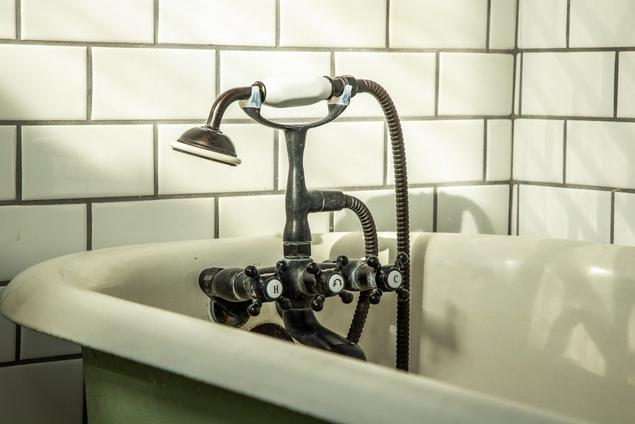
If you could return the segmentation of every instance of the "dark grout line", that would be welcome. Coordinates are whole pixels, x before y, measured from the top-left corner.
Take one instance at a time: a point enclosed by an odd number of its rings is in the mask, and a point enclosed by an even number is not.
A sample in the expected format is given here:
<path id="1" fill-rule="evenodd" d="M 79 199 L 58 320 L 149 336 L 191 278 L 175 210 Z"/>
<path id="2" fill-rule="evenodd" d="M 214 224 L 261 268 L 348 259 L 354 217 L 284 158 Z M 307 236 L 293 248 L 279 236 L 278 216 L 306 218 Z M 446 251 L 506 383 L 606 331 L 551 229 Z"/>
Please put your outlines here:
<path id="1" fill-rule="evenodd" d="M 517 184 L 516 199 L 516 236 L 520 236 L 520 195 L 521 189 L 520 184 Z"/>
<path id="2" fill-rule="evenodd" d="M 514 54 L 516 55 L 518 52 L 518 45 L 519 27 L 520 5 L 520 0 L 516 0 L 515 19 L 514 40 Z"/>
<path id="3" fill-rule="evenodd" d="M 456 53 L 501 53 L 514 54 L 514 49 L 492 49 L 488 50 L 483 48 L 402 48 L 370 47 L 310 46 L 303 47 L 299 46 L 259 46 L 237 45 L 207 44 L 158 43 L 150 42 L 144 43 L 122 42 L 68 41 L 42 40 L 0 39 L 0 44 L 13 45 L 17 44 L 24 45 L 37 45 L 46 47 L 65 46 L 90 47 L 148 48 L 153 49 L 211 50 L 232 51 L 258 51 L 275 52 L 279 51 L 300 52 L 329 52 L 333 50 L 337 52 L 374 52 L 378 53 L 391 52 L 422 53 L 451 52 Z"/>
<path id="4" fill-rule="evenodd" d="M 624 52 L 635 51 L 635 46 L 623 46 L 621 47 L 572 47 L 568 48 L 564 47 L 542 48 L 519 48 L 518 51 L 522 53 L 567 53 L 586 52 L 590 53 L 595 52 Z"/>
<path id="5" fill-rule="evenodd" d="M 275 7 L 275 47 L 278 48 L 280 47 L 280 23 L 281 19 L 280 14 L 280 0 L 276 0 Z"/>
<path id="6" fill-rule="evenodd" d="M 484 120 L 483 121 L 483 168 L 482 173 L 483 177 L 483 181 L 484 183 L 487 179 L 487 169 L 488 161 L 487 163 L 488 143 L 488 120 L 486 119 Z"/>
<path id="7" fill-rule="evenodd" d="M 610 243 L 614 245 L 615 235 L 615 191 L 611 191 L 610 210 Z"/>
<path id="8" fill-rule="evenodd" d="M 523 69 L 524 57 L 523 53 L 519 53 L 519 64 L 520 68 L 518 77 L 519 81 L 518 86 L 518 115 L 522 115 L 522 103 L 523 81 Z"/>
<path id="9" fill-rule="evenodd" d="M 517 75 L 518 55 L 516 54 L 514 55 L 513 66 L 512 70 L 513 76 L 512 92 L 511 101 L 511 110 L 512 116 L 515 112 L 515 103 L 516 97 L 518 94 L 516 88 L 517 84 L 516 83 Z"/>
<path id="10" fill-rule="evenodd" d="M 26 365 L 42 363 L 51 362 L 59 362 L 69 360 L 81 359 L 83 354 L 69 354 L 71 355 L 66 355 L 47 357 L 35 358 L 31 359 L 19 360 L 13 361 L 15 362 L 0 363 L 0 368 L 4 368 L 8 367 Z"/>
<path id="11" fill-rule="evenodd" d="M 546 115 L 518 115 L 518 118 L 527 119 L 554 120 L 584 121 L 605 122 L 635 122 L 635 118 L 624 118 L 604 117 L 597 117 L 575 116 Z"/>
<path id="12" fill-rule="evenodd" d="M 92 118 L 92 113 L 93 91 L 93 76 L 92 53 L 92 48 L 88 47 L 86 50 L 87 57 L 86 68 L 86 94 L 87 92 L 86 101 L 86 118 L 89 122 Z"/>
<path id="13" fill-rule="evenodd" d="M 214 224 L 213 233 L 213 238 L 218 240 L 219 236 L 219 230 L 220 232 L 219 223 L 219 197 L 214 197 L 214 209 L 213 226 Z"/>
<path id="14" fill-rule="evenodd" d="M 521 69 L 520 62 L 522 58 L 518 48 L 520 13 L 520 0 L 515 0 L 515 17 L 514 40 L 514 52 L 513 75 L 514 83 L 512 89 L 512 116 L 511 120 L 510 173 L 510 187 L 508 211 L 508 232 L 511 236 L 513 232 L 512 220 L 516 219 L 516 235 L 518 235 L 518 221 L 520 213 L 519 206 L 520 186 L 513 184 L 514 172 L 515 126 L 516 117 L 515 112 L 516 99 L 518 95 L 518 103 L 519 107 L 518 112 L 520 115 L 520 101 Z M 515 207 L 516 216 L 513 215 L 514 189 L 516 190 L 516 209 Z M 515 83 L 518 78 L 518 84 Z"/>
<path id="15" fill-rule="evenodd" d="M 515 143 L 514 139 L 515 135 L 515 119 L 511 119 L 511 136 L 510 143 L 511 141 L 510 158 L 510 181 L 513 180 L 514 174 L 514 153 Z"/>
<path id="16" fill-rule="evenodd" d="M 87 234 L 86 249 L 89 251 L 93 249 L 93 238 L 92 223 L 93 219 L 92 214 L 92 202 L 86 202 L 86 230 Z"/>
<path id="17" fill-rule="evenodd" d="M 491 15 L 492 9 L 491 0 L 487 0 L 487 5 L 486 36 L 486 50 L 490 50 L 490 44 L 491 24 Z"/>
<path id="18" fill-rule="evenodd" d="M 635 194 L 635 188 L 624 188 L 604 186 L 595 186 L 580 184 L 544 182 L 533 181 L 525 180 L 512 180 L 511 182 L 516 184 L 523 185 L 531 186 L 550 187 L 554 188 L 575 189 L 595 191 L 607 191 L 611 192 L 617 190 L 624 193 L 628 193 Z"/>
<path id="19" fill-rule="evenodd" d="M 571 0 L 567 0 L 566 11 L 566 48 L 568 49 L 570 46 L 570 16 L 571 4 Z"/>
<path id="20" fill-rule="evenodd" d="M 82 385 L 82 424 L 89 424 L 88 421 L 87 403 L 86 390 L 86 385 L 85 378 Z"/>
<path id="21" fill-rule="evenodd" d="M 618 106 L 618 96 L 619 74 L 619 51 L 615 51 L 614 74 L 614 88 L 613 97 L 614 95 L 613 104 L 613 118 L 617 118 Z"/>
<path id="22" fill-rule="evenodd" d="M 434 112 L 434 116 L 438 117 L 439 115 L 438 110 L 439 112 L 439 90 L 440 60 L 440 54 L 437 52 L 435 55 L 435 89 Z"/>
<path id="23" fill-rule="evenodd" d="M 563 169 L 562 180 L 563 184 L 566 184 L 567 166 L 567 153 L 568 131 L 568 121 L 564 119 L 563 126 Z"/>
<path id="24" fill-rule="evenodd" d="M 103 120 L 0 120 L 0 125 L 16 125 L 29 126 L 52 125 L 150 125 L 157 124 L 161 125 L 184 124 L 204 124 L 207 118 L 200 118 L 198 119 L 125 119 Z M 419 121 L 442 120 L 462 120 L 503 119 L 511 119 L 514 115 L 510 114 L 500 115 L 469 115 L 436 115 L 404 116 L 400 117 L 400 121 Z M 383 121 L 386 119 L 382 116 L 359 116 L 357 117 L 338 117 L 336 122 L 354 122 Z M 293 117 L 286 117 L 277 118 L 277 121 L 282 121 L 290 123 L 302 123 L 322 117 L 314 117 L 301 118 Z M 223 124 L 254 124 L 253 120 L 247 117 L 245 118 L 231 118 L 223 119 Z M 580 117 L 580 119 L 598 119 L 596 118 L 590 118 Z M 624 119 L 629 119 L 635 122 L 635 118 L 621 118 Z"/>
<path id="25" fill-rule="evenodd" d="M 520 0 L 515 0 L 514 45 L 513 79 L 511 112 L 512 111 L 511 125 L 510 154 L 510 188 L 508 210 L 508 233 L 512 236 L 512 220 L 518 218 L 519 212 L 517 203 L 516 207 L 516 217 L 513 216 L 514 189 L 516 189 L 516 202 L 518 199 L 520 188 L 512 183 L 514 175 L 514 152 L 515 144 L 514 140 L 515 134 L 515 122 L 516 118 L 515 113 L 516 98 L 519 94 L 520 88 L 519 66 L 520 56 L 518 52 L 519 23 L 520 9 Z M 516 235 L 518 231 L 517 220 L 516 222 Z M 518 91 L 516 82 L 518 77 Z"/>
<path id="26" fill-rule="evenodd" d="M 4 201 L 0 201 L 0 206 L 8 206 L 23 205 L 27 206 L 44 205 L 85 204 L 88 202 L 95 203 L 117 203 L 133 201 L 146 201 L 172 199 L 213 198 L 239 197 L 269 195 L 284 195 L 284 190 L 260 190 L 236 192 L 220 192 L 198 193 L 149 195 L 90 198 L 46 199 L 17 201 L 13 200 Z M 498 185 L 510 184 L 509 180 L 488 181 L 484 182 L 480 179 L 476 180 L 457 181 L 436 183 L 412 183 L 408 186 L 413 189 L 421 188 L 444 187 L 467 186 Z M 329 187 L 329 189 L 343 191 L 369 191 L 393 189 L 395 184 L 387 184 L 385 185 L 353 186 Z M 635 188 L 631 191 L 635 192 Z"/>
<path id="27" fill-rule="evenodd" d="M 385 187 L 388 183 L 388 166 L 389 158 L 388 160 L 389 148 L 389 137 L 387 125 L 384 125 L 383 140 L 383 168 L 382 182 Z"/>
<path id="28" fill-rule="evenodd" d="M 279 153 L 280 145 L 280 131 L 274 128 L 273 147 L 273 188 L 275 191 L 278 187 L 279 181 L 279 171 L 280 173 L 279 165 L 280 157 Z"/>
<path id="29" fill-rule="evenodd" d="M 514 189 L 514 185 L 510 183 L 509 185 L 508 202 L 508 235 L 512 236 L 512 231 L 513 205 L 514 195 L 513 197 Z"/>
<path id="30" fill-rule="evenodd" d="M 158 44 L 159 22 L 159 0 L 154 0 L 153 9 L 153 44 L 156 45 Z"/>
<path id="31" fill-rule="evenodd" d="M 21 353 L 21 326 L 16 324 L 15 329 L 15 342 L 14 359 L 16 362 L 20 361 Z M 4 365 L 6 364 L 0 364 L 0 367 Z"/>
<path id="32" fill-rule="evenodd" d="M 158 125 L 153 123 L 152 132 L 152 150 L 153 172 L 153 190 L 154 196 L 158 196 L 159 192 L 159 171 L 158 166 L 159 168 L 158 159 Z"/>
<path id="33" fill-rule="evenodd" d="M 102 120 L 0 120 L 0 125 L 20 125 L 27 126 L 50 125 L 150 125 L 155 123 L 162 124 L 180 124 L 184 123 L 201 124 L 205 122 L 205 118 L 201 118 L 197 119 L 124 119 Z M 248 122 L 248 120 L 243 121 Z"/>
<path id="34" fill-rule="evenodd" d="M 15 197 L 16 201 L 22 201 L 22 137 L 22 129 L 21 125 L 16 125 L 16 154 L 15 161 L 16 159 L 15 168 Z"/>
<path id="35" fill-rule="evenodd" d="M 386 0 L 385 21 L 385 50 L 389 52 L 390 46 L 390 9 L 391 3 L 390 5 L 390 0 Z"/>
<path id="36" fill-rule="evenodd" d="M 15 0 L 15 32 L 16 40 L 20 41 L 22 36 L 21 31 L 21 25 L 22 27 L 21 18 L 21 0 Z"/>
<path id="37" fill-rule="evenodd" d="M 221 93 L 221 58 L 220 51 L 216 50 L 214 54 L 214 68 L 215 72 L 214 81 L 214 89 L 215 93 L 213 93 L 212 97 L 218 97 Z"/>
<path id="38" fill-rule="evenodd" d="M 433 225 L 432 232 L 437 232 L 438 224 L 437 225 L 438 217 L 438 191 L 437 187 L 433 187 L 433 212 L 432 210 Z"/>
<path id="39" fill-rule="evenodd" d="M 336 52 L 332 51 L 330 53 L 330 75 L 333 79 L 336 75 L 336 68 L 335 57 L 335 53 Z"/>

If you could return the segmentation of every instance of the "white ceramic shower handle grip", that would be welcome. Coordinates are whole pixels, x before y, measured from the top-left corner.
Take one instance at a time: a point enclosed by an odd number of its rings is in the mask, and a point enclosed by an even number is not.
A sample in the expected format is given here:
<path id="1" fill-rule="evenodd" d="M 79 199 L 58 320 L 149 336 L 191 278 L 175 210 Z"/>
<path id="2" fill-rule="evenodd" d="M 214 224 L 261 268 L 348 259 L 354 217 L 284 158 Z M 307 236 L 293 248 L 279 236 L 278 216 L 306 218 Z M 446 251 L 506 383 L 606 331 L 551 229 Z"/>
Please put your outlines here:
<path id="1" fill-rule="evenodd" d="M 310 105 L 329 98 L 332 92 L 332 83 L 330 79 L 326 77 L 320 76 L 321 77 L 303 78 L 266 79 L 261 81 L 265 87 L 266 95 L 263 103 L 267 105 L 280 108 Z"/>

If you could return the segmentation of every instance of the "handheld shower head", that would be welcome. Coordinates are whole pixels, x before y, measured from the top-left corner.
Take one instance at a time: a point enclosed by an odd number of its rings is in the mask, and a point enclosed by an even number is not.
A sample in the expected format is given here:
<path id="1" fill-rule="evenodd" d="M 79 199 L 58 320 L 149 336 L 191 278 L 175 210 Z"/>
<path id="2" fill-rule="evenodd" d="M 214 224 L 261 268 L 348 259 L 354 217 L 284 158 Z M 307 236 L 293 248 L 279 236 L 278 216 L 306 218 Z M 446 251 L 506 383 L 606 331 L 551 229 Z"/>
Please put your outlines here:
<path id="1" fill-rule="evenodd" d="M 177 141 L 171 142 L 171 147 L 175 150 L 190 154 L 206 159 L 234 166 L 238 165 L 242 162 L 237 156 L 234 145 L 230 138 L 218 129 L 214 129 L 207 125 L 198 127 L 190 128 L 179 137 Z"/>
<path id="2" fill-rule="evenodd" d="M 237 156 L 235 147 L 231 139 L 220 130 L 220 126 L 223 115 L 229 105 L 236 101 L 248 99 L 252 91 L 252 87 L 238 87 L 226 91 L 217 98 L 214 103 L 210 112 L 206 125 L 189 129 L 179 137 L 177 141 L 171 142 L 171 147 L 175 150 L 194 155 L 198 157 L 234 166 L 240 165 L 241 161 Z"/>
<path id="3" fill-rule="evenodd" d="M 237 156 L 235 148 L 231 140 L 220 129 L 221 121 L 226 110 L 233 102 L 242 101 L 241 105 L 248 115 L 258 122 L 277 128 L 287 128 L 283 125 L 273 123 L 264 119 L 260 115 L 260 105 L 265 104 L 276 107 L 286 107 L 312 104 L 319 101 L 341 96 L 344 100 L 333 113 L 329 106 L 329 116 L 314 123 L 313 127 L 329 122 L 339 115 L 348 104 L 351 96 L 355 94 L 347 79 L 340 77 L 334 80 L 328 77 L 316 77 L 311 79 L 293 80 L 271 80 L 266 83 L 258 81 L 250 86 L 233 88 L 224 92 L 214 101 L 206 125 L 189 129 L 180 136 L 178 140 L 171 143 L 171 147 L 175 150 L 233 166 L 241 163 Z M 349 86 L 349 91 L 344 90 Z"/>

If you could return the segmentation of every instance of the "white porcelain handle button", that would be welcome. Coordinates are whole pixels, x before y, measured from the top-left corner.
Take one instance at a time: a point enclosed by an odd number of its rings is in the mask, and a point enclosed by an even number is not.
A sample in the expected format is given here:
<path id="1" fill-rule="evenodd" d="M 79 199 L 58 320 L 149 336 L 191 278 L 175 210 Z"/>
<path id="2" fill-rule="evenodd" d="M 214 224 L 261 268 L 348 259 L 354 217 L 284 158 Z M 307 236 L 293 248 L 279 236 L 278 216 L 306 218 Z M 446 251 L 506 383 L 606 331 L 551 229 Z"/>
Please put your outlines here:
<path id="1" fill-rule="evenodd" d="M 320 77 L 300 78 L 288 78 L 266 79 L 261 81 L 265 87 L 265 95 L 264 104 L 280 108 L 310 105 L 329 98 L 333 89 L 330 79 L 326 77 L 318 76 Z"/>

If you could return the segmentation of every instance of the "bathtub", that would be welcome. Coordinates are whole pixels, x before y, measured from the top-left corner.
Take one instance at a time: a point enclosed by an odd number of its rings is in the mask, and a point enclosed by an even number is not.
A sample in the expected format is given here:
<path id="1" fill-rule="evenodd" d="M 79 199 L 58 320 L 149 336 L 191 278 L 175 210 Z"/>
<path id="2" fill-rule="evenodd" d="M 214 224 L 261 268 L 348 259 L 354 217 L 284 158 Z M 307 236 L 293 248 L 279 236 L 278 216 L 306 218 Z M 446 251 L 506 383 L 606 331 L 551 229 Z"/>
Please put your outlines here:
<path id="1" fill-rule="evenodd" d="M 568 241 L 499 236 L 412 233 L 412 246 L 410 374 L 394 370 L 395 295 L 385 294 L 380 304 L 372 307 L 361 342 L 369 362 L 358 361 L 255 333 L 251 330 L 282 323 L 272 304 L 265 304 L 259 317 L 252 318 L 240 330 L 209 322 L 209 300 L 198 287 L 198 273 L 206 267 L 269 266 L 282 256 L 280 236 L 176 242 L 122 247 L 68 255 L 26 269 L 7 286 L 0 301 L 0 311 L 16 323 L 83 346 L 88 417 L 91 423 L 149 422 L 154 423 L 336 422 L 341 423 L 561 423 L 574 422 L 635 423 L 635 248 Z M 313 258 L 323 260 L 343 254 L 356 258 L 363 255 L 360 233 L 329 233 L 314 236 Z M 345 335 L 355 307 L 333 298 L 317 316 L 324 325 Z M 396 240 L 393 233 L 379 233 L 381 261 L 394 261 Z"/>

